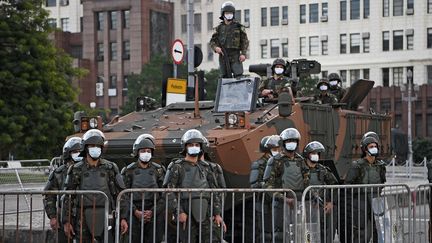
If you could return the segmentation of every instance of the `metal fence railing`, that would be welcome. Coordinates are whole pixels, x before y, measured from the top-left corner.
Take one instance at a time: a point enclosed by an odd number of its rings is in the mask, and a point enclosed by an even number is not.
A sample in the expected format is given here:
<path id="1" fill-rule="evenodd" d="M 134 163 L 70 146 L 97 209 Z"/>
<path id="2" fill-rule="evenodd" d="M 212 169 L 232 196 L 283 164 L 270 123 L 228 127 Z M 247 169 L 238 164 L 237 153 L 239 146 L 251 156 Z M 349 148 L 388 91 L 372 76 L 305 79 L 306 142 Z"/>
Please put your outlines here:
<path id="1" fill-rule="evenodd" d="M 46 159 L 36 159 L 34 160 L 26 160 L 4 161 L 0 161 L 0 185 L 19 185 L 21 189 L 25 189 L 24 184 L 37 183 L 44 183 L 47 181 L 50 171 L 50 161 Z"/>

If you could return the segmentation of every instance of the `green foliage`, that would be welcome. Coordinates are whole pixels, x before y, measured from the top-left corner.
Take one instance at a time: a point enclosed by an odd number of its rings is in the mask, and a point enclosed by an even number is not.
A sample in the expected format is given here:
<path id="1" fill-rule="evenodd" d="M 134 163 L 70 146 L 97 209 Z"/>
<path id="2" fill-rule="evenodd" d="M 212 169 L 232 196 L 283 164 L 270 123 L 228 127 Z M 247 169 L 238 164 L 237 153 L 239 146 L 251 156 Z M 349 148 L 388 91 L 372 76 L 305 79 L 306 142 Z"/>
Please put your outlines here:
<path id="1" fill-rule="evenodd" d="M 317 92 L 316 85 L 318 81 L 318 78 L 309 76 L 305 77 L 300 78 L 299 85 L 301 88 L 301 92 L 303 96 L 314 96 Z"/>
<path id="2" fill-rule="evenodd" d="M 425 138 L 417 138 L 417 139 L 413 141 L 413 160 L 416 162 L 421 162 L 424 158 L 425 156 L 428 160 L 432 159 L 432 140 Z"/>
<path id="3" fill-rule="evenodd" d="M 207 100 L 214 100 L 216 95 L 218 80 L 220 75 L 220 71 L 217 69 L 213 69 L 205 73 L 205 77 L 207 82 L 205 84 L 205 88 L 207 92 L 206 99 Z"/>
<path id="4" fill-rule="evenodd" d="M 61 51 L 57 50 L 48 38 L 49 30 L 47 19 L 48 13 L 43 9 L 41 0 L 9 0 L 2 3 L 0 10 L 0 107 L 1 112 L 0 121 L 0 159 L 7 159 L 10 152 L 16 159 L 49 158 L 61 151 L 65 137 L 73 131 L 72 121 L 77 92 L 71 85 L 71 80 L 82 74 L 79 70 L 72 68 L 72 60 Z"/>

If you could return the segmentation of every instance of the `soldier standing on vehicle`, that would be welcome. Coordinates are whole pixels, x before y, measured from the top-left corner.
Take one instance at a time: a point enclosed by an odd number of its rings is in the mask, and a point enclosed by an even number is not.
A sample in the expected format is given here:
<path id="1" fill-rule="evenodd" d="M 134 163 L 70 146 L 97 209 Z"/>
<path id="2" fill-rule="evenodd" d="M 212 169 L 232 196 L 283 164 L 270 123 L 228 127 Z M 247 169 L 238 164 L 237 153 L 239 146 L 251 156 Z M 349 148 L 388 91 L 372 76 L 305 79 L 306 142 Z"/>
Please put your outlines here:
<path id="1" fill-rule="evenodd" d="M 213 200 L 210 193 L 205 193 L 193 192 L 190 194 L 185 192 L 180 194 L 180 207 L 178 208 L 177 196 L 170 194 L 170 209 L 177 214 L 177 219 L 180 224 L 180 238 L 182 242 L 197 242 L 201 239 L 202 242 L 210 242 L 210 217 L 212 217 L 213 225 L 218 228 L 223 226 L 223 221 L 221 215 L 221 210 L 220 199 L 218 195 L 214 195 Z M 216 188 L 217 183 L 209 164 L 199 159 L 202 152 L 204 142 L 202 133 L 195 129 L 190 129 L 181 137 L 182 153 L 184 158 L 170 163 L 164 181 L 164 186 L 168 188 Z M 213 236 L 213 242 L 217 242 L 217 237 Z M 209 215 L 212 211 L 213 215 Z"/>
<path id="2" fill-rule="evenodd" d="M 378 242 L 378 237 L 375 220 L 372 216 L 372 198 L 377 197 L 379 193 L 379 188 L 370 188 L 372 189 L 354 190 L 353 193 L 348 195 L 346 205 L 346 211 L 348 215 L 346 215 L 348 226 L 347 226 L 345 238 L 341 238 L 341 242 L 368 242 L 373 236 L 373 242 Z M 348 170 L 345 180 L 345 184 L 384 184 L 386 181 L 386 171 L 385 162 L 376 158 L 379 154 L 379 141 L 373 136 L 364 137 L 361 142 L 362 156 L 359 160 L 353 161 Z"/>
<path id="3" fill-rule="evenodd" d="M 315 95 L 314 98 L 315 103 L 320 104 L 329 104 L 331 105 L 338 102 L 336 97 L 328 91 L 330 87 L 327 79 L 320 79 L 316 86 L 319 91 L 319 94 Z"/>
<path id="4" fill-rule="evenodd" d="M 141 242 L 141 238 L 145 243 L 156 242 L 162 242 L 163 234 L 165 228 L 164 223 L 165 219 L 163 213 L 165 208 L 163 196 L 157 193 L 149 192 L 142 193 L 138 192 L 133 193 L 132 216 L 132 220 L 128 217 L 132 229 L 132 242 Z M 151 134 L 141 134 L 135 141 L 133 145 L 133 156 L 138 160 L 125 167 L 121 172 L 123 179 L 126 188 L 162 188 L 162 186 L 166 170 L 163 166 L 151 161 L 155 148 L 155 143 Z M 155 222 L 156 224 L 156 235 L 154 235 L 153 228 Z M 129 204 L 127 204 L 125 211 L 129 210 Z M 128 216 L 131 214 L 128 212 Z"/>
<path id="5" fill-rule="evenodd" d="M 219 61 L 221 74 L 222 78 L 240 77 L 243 73 L 243 62 L 245 61 L 249 43 L 247 35 L 245 31 L 245 27 L 235 20 L 235 9 L 234 4 L 230 1 L 223 3 L 221 9 L 221 14 L 220 18 L 222 21 L 215 29 L 210 41 L 210 45 L 214 52 L 219 53 Z"/>
<path id="6" fill-rule="evenodd" d="M 63 165 L 62 165 L 51 172 L 47 183 L 44 189 L 46 191 L 54 190 L 53 191 L 63 190 L 68 168 L 72 166 L 73 164 L 82 160 L 82 157 L 80 157 L 82 139 L 78 137 L 72 137 L 64 144 L 63 149 L 62 155 Z M 62 227 L 61 226 L 60 212 L 56 210 L 60 207 L 60 195 L 45 195 L 43 200 L 44 204 L 45 211 L 47 215 L 50 220 L 50 225 L 53 230 L 58 232 L 57 239 L 58 237 L 58 242 L 67 242 L 67 239 Z"/>
<path id="7" fill-rule="evenodd" d="M 105 136 L 100 130 L 94 129 L 90 129 L 83 136 L 81 156 L 85 156 L 83 160 L 75 164 L 69 168 L 65 184 L 66 190 L 95 190 L 104 192 L 108 197 L 110 209 L 108 210 L 110 214 L 115 207 L 115 201 L 119 192 L 124 189 L 124 184 L 116 164 L 102 158 L 102 152 L 105 142 Z M 105 205 L 104 197 L 100 195 L 87 195 L 82 196 L 83 200 L 75 195 L 71 196 L 66 196 L 64 200 L 64 216 L 63 221 L 65 234 L 70 239 L 76 238 L 79 241 L 86 242 L 90 242 L 94 240 L 98 242 L 103 242 L 104 233 L 104 229 Z M 121 222 L 121 234 L 127 233 L 128 227 L 125 212 L 120 212 Z M 114 234 L 111 229 L 110 235 L 110 242 Z M 82 233 L 82 239 L 79 238 Z M 82 227 L 82 232 L 79 231 Z"/>
<path id="8" fill-rule="evenodd" d="M 309 200 L 309 205 L 305 210 L 311 209 L 307 213 L 307 217 L 310 216 L 309 222 L 320 224 L 320 238 L 321 242 L 333 242 L 335 230 L 334 224 L 337 220 L 333 216 L 332 190 L 326 190 L 324 191 L 310 191 L 307 197 Z M 329 168 L 319 163 L 321 153 L 326 152 L 324 147 L 319 141 L 312 141 L 306 145 L 303 152 L 303 156 L 306 158 L 307 172 L 305 175 L 305 187 L 316 185 L 333 185 L 337 184 L 337 180 Z"/>
<path id="9" fill-rule="evenodd" d="M 268 161 L 272 156 L 277 156 L 280 152 L 280 147 L 281 139 L 279 135 L 272 135 L 263 137 L 260 142 L 259 147 L 260 152 L 264 154 L 256 161 L 252 162 L 250 176 L 250 180 L 251 188 L 256 188 L 260 189 L 264 187 L 263 175 Z M 263 202 L 261 194 L 257 194 L 255 200 L 255 231 L 257 236 L 258 242 L 262 242 L 262 236 L 265 242 L 270 242 L 272 238 L 271 235 L 272 235 L 271 204 L 268 200 Z"/>
<path id="10" fill-rule="evenodd" d="M 297 203 L 296 200 L 300 200 L 305 187 L 303 175 L 306 171 L 306 166 L 304 158 L 296 152 L 298 148 L 301 137 L 297 129 L 293 128 L 287 128 L 280 135 L 282 142 L 281 144 L 282 152 L 274 157 L 270 158 L 266 167 L 264 174 L 265 188 L 271 189 L 278 188 L 290 189 L 294 191 L 296 198 L 294 198 L 292 194 L 274 193 L 268 194 L 269 198 L 272 198 L 273 204 L 273 235 L 275 242 L 282 242 L 284 238 L 283 236 L 284 232 L 295 235 L 295 231 L 297 222 L 295 220 L 296 209 L 295 207 Z M 284 239 L 289 240 L 290 235 L 286 235 Z M 283 225 L 284 217 L 285 217 L 287 225 Z"/>
<path id="11" fill-rule="evenodd" d="M 269 101 L 271 101 L 278 97 L 278 95 L 288 87 L 291 87 L 292 92 L 295 98 L 297 94 L 297 86 L 298 82 L 293 79 L 289 79 L 285 76 L 286 74 L 287 63 L 282 59 L 279 58 L 274 60 L 272 67 L 271 66 L 273 76 L 269 78 L 262 81 L 259 88 L 260 93 L 260 97 L 262 97 Z"/>
<path id="12" fill-rule="evenodd" d="M 329 83 L 330 87 L 330 93 L 332 94 L 336 97 L 338 102 L 340 102 L 345 94 L 346 94 L 346 89 L 342 88 L 342 81 L 340 77 L 337 73 L 330 73 L 328 76 Z"/>

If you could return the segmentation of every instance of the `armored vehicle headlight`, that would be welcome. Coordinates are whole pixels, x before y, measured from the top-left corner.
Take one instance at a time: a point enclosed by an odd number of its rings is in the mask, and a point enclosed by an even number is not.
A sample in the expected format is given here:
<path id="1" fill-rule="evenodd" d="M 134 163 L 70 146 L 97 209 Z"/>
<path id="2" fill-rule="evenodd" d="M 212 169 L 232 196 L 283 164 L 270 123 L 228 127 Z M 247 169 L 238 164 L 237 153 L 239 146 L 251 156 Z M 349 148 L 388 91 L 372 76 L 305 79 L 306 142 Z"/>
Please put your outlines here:
<path id="1" fill-rule="evenodd" d="M 93 117 L 92 119 L 91 117 L 89 123 L 90 127 L 90 128 L 95 129 L 96 129 L 98 125 L 98 121 L 97 118 Z"/>
<path id="2" fill-rule="evenodd" d="M 237 124 L 238 120 L 238 116 L 235 114 L 233 113 L 229 115 L 228 118 L 228 122 L 230 125 L 234 125 Z"/>

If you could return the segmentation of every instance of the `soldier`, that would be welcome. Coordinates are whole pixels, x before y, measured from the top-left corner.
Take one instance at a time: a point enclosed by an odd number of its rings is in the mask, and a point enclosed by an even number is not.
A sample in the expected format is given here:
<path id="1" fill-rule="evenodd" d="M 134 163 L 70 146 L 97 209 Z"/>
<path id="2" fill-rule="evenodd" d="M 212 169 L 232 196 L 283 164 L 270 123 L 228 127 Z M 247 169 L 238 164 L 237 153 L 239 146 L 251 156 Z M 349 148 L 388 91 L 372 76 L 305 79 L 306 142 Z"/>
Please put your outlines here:
<path id="1" fill-rule="evenodd" d="M 378 236 L 375 221 L 372 217 L 372 198 L 377 196 L 380 191 L 376 188 L 372 188 L 359 191 L 357 190 L 347 197 L 346 210 L 347 214 L 346 217 L 349 224 L 353 224 L 352 227 L 347 227 L 346 238 L 347 242 L 364 242 L 369 241 L 373 236 L 373 242 L 378 242 Z M 377 158 L 379 154 L 379 142 L 374 136 L 366 136 L 361 140 L 362 158 L 356 161 L 353 161 L 348 170 L 345 180 L 345 184 L 384 184 L 386 181 L 386 170 L 385 163 Z"/>
<path id="2" fill-rule="evenodd" d="M 256 161 L 252 162 L 250 176 L 250 180 L 251 188 L 257 188 L 261 189 L 264 185 L 263 178 L 264 171 L 267 165 L 267 163 L 270 157 L 278 155 L 280 152 L 280 142 L 281 138 L 277 135 L 263 137 L 260 142 L 259 147 L 260 152 L 264 154 Z M 262 242 L 261 236 L 264 236 L 265 242 L 271 241 L 271 236 L 272 232 L 271 225 L 271 204 L 266 201 L 263 202 L 261 193 L 256 198 L 255 207 L 256 217 L 255 215 L 256 233 L 258 242 Z"/>
<path id="3" fill-rule="evenodd" d="M 68 169 L 71 166 L 76 162 L 82 161 L 82 157 L 80 157 L 81 145 L 82 138 L 76 137 L 72 137 L 64 144 L 62 156 L 63 164 L 50 173 L 49 179 L 44 189 L 46 191 L 53 190 L 55 191 L 64 189 L 64 181 L 65 181 Z M 59 217 L 61 213 L 57 212 L 59 200 L 59 195 L 52 195 L 45 195 L 43 200 L 46 214 L 50 220 L 50 225 L 53 230 L 56 231 L 58 230 L 58 242 L 67 242 L 67 239 L 62 227 L 60 225 L 61 221 Z"/>
<path id="4" fill-rule="evenodd" d="M 297 91 L 297 83 L 293 80 L 288 79 L 285 75 L 287 63 L 282 59 L 278 59 L 280 58 L 274 60 L 272 67 L 271 67 L 273 75 L 271 78 L 263 80 L 261 83 L 259 88 L 260 92 L 260 97 L 262 97 L 269 101 L 273 101 L 286 87 L 291 87 L 294 97 L 296 97 Z"/>
<path id="5" fill-rule="evenodd" d="M 210 211 L 213 215 L 214 225 L 218 227 L 222 226 L 223 222 L 221 214 L 220 198 L 215 194 L 212 205 L 211 194 L 207 193 L 201 194 L 193 191 L 190 196 L 189 193 L 180 193 L 180 208 L 177 207 L 177 196 L 170 194 L 170 209 L 177 214 L 177 218 L 180 224 L 180 237 L 183 242 L 188 242 L 189 237 L 191 242 L 198 242 L 200 238 L 204 242 L 210 242 Z M 183 149 L 181 153 L 185 156 L 184 158 L 170 163 L 164 181 L 164 186 L 170 188 L 216 188 L 216 180 L 212 172 L 209 164 L 199 159 L 202 152 L 204 140 L 202 133 L 195 129 L 190 129 L 181 137 L 181 144 Z M 217 241 L 215 236 L 213 236 L 213 241 Z M 191 213 L 189 210 L 191 207 Z"/>
<path id="6" fill-rule="evenodd" d="M 163 215 L 164 205 L 164 199 L 162 195 L 149 192 L 144 193 L 133 193 L 132 215 L 132 242 L 141 242 L 141 237 L 143 237 L 143 241 L 147 243 L 154 242 L 161 242 L 163 237 L 165 219 Z M 148 134 L 141 134 L 135 141 L 133 145 L 133 156 L 138 159 L 137 161 L 124 168 L 121 173 L 126 188 L 162 188 L 162 186 L 166 170 L 163 166 L 151 161 L 155 148 L 155 144 L 152 136 Z M 156 221 L 156 235 L 153 235 L 153 226 Z M 125 211 L 129 210 L 129 203 L 126 207 Z"/>
<path id="7" fill-rule="evenodd" d="M 324 191 L 310 191 L 309 197 L 309 206 L 305 210 L 310 209 L 310 214 L 308 211 L 307 216 L 311 216 L 309 222 L 318 223 L 321 225 L 320 230 L 320 238 L 321 242 L 333 242 L 334 236 L 334 227 L 333 223 L 337 221 L 332 216 L 333 210 L 332 194 L 330 190 Z M 312 141 L 306 145 L 303 151 L 303 156 L 306 158 L 307 172 L 304 176 L 305 183 L 305 187 L 312 185 L 333 185 L 337 184 L 337 180 L 329 168 L 318 163 L 321 153 L 326 152 L 324 147 L 319 141 Z"/>
<path id="8" fill-rule="evenodd" d="M 337 103 L 337 99 L 334 95 L 329 92 L 329 84 L 327 79 L 320 79 L 316 86 L 320 93 L 314 96 L 315 103 L 320 104 L 328 104 L 333 105 L 331 104 Z"/>
<path id="9" fill-rule="evenodd" d="M 96 129 L 90 129 L 83 135 L 81 156 L 85 156 L 83 160 L 75 164 L 69 168 L 65 184 L 66 190 L 96 190 L 104 192 L 108 196 L 109 204 L 109 212 L 115 209 L 115 201 L 119 192 L 125 187 L 116 164 L 102 158 L 102 152 L 105 142 L 105 137 L 103 133 Z M 75 196 L 66 196 L 64 202 L 64 216 L 63 221 L 65 234 L 69 239 L 76 238 L 85 242 L 90 242 L 94 240 L 98 242 L 103 242 L 104 232 L 104 224 L 105 210 L 104 212 L 105 202 L 104 198 L 99 195 L 84 195 L 82 200 Z M 126 219 L 126 215 L 123 211 L 120 216 L 121 218 L 121 234 L 127 233 L 128 225 Z M 110 241 L 113 236 L 110 232 Z M 79 238 L 82 233 L 82 239 Z M 80 228 L 83 231 L 79 232 Z"/>
<path id="10" fill-rule="evenodd" d="M 303 176 L 306 170 L 306 166 L 303 157 L 296 152 L 301 138 L 300 134 L 296 128 L 287 128 L 280 135 L 282 142 L 281 141 L 282 152 L 274 157 L 270 158 L 266 167 L 264 174 L 265 188 L 271 189 L 274 188 L 281 188 L 290 189 L 295 192 L 296 198 L 295 198 L 290 194 L 285 195 L 281 193 L 270 193 L 269 196 L 274 200 L 273 217 L 273 237 L 276 242 L 282 242 L 284 238 L 284 232 L 294 234 L 296 226 L 295 218 L 296 210 L 296 199 L 301 200 L 302 193 L 305 187 Z M 283 225 L 284 217 L 286 221 L 287 225 Z M 290 236 L 286 236 L 285 239 L 289 239 Z M 288 207 L 283 206 L 287 204 Z"/>
<path id="11" fill-rule="evenodd" d="M 330 88 L 330 93 L 334 95 L 337 99 L 338 102 L 340 102 L 345 94 L 346 94 L 346 89 L 342 88 L 342 81 L 340 77 L 337 73 L 330 73 L 328 77 Z"/>
<path id="12" fill-rule="evenodd" d="M 244 26 L 235 20 L 235 9 L 234 4 L 230 1 L 223 3 L 221 9 L 221 14 L 220 19 L 223 21 L 216 27 L 214 32 L 210 41 L 210 45 L 214 52 L 219 53 L 219 61 L 221 74 L 222 78 L 238 77 L 243 74 L 243 67 L 242 62 L 245 61 L 249 43 L 247 35 Z"/>

